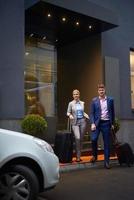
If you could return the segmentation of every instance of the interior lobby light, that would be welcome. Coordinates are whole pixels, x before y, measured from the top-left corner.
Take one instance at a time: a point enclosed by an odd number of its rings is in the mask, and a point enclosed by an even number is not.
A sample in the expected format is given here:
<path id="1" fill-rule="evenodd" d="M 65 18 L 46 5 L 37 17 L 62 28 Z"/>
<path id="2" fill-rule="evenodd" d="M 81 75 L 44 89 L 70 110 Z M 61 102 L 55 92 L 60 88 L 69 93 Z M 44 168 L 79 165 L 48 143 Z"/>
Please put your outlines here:
<path id="1" fill-rule="evenodd" d="M 92 29 L 92 27 L 93 26 L 89 25 L 89 29 Z"/>
<path id="2" fill-rule="evenodd" d="M 33 37 L 35 35 L 32 33 L 31 32 L 30 37 Z"/>
<path id="3" fill-rule="evenodd" d="M 28 56 L 29 54 L 29 52 L 25 52 L 25 55 Z"/>

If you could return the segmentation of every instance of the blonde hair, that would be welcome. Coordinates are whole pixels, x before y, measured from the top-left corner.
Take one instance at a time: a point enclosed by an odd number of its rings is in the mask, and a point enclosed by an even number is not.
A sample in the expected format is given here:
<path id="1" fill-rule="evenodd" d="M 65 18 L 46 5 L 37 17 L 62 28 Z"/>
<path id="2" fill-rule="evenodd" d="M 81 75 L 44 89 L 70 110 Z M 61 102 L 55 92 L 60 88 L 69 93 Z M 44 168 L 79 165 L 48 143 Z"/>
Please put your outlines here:
<path id="1" fill-rule="evenodd" d="M 78 89 L 74 89 L 72 93 L 73 95 L 74 93 L 75 92 L 76 92 L 80 94 L 80 91 Z"/>

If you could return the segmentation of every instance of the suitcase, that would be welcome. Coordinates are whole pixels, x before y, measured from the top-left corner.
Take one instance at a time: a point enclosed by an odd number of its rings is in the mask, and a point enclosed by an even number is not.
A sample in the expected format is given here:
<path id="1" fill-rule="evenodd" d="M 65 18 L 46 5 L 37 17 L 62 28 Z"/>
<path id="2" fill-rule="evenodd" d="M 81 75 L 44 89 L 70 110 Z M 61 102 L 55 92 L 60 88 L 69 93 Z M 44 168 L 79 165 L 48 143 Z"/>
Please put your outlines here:
<path id="1" fill-rule="evenodd" d="M 124 144 L 118 143 L 115 145 L 115 151 L 120 165 L 125 164 L 130 167 L 131 166 L 134 164 L 134 155 L 132 150 L 129 144 L 127 143 L 122 143 Z"/>
<path id="2" fill-rule="evenodd" d="M 117 138 L 115 133 L 114 132 L 113 130 L 112 132 L 113 144 L 115 148 L 115 152 L 116 154 L 120 165 L 125 164 L 127 164 L 128 167 L 132 166 L 134 163 L 134 156 L 131 146 L 127 143 L 120 143 Z"/>
<path id="3" fill-rule="evenodd" d="M 67 163 L 72 162 L 73 152 L 73 134 L 71 132 L 64 130 L 66 131 L 58 131 L 56 134 L 55 138 L 54 151 L 55 153 L 58 157 L 60 162 L 63 163 Z"/>

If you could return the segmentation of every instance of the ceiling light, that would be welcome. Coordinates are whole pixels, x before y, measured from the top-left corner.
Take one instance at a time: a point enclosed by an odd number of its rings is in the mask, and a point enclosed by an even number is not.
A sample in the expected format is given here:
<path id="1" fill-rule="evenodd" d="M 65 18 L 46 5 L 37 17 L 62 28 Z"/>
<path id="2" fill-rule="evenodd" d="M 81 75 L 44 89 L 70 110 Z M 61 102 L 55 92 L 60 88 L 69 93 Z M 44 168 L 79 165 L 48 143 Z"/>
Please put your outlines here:
<path id="1" fill-rule="evenodd" d="M 63 16 L 62 21 L 65 22 L 66 20 L 65 16 L 64 18 Z"/>
<path id="2" fill-rule="evenodd" d="M 89 29 L 92 29 L 92 27 L 93 26 L 89 25 Z"/>
<path id="3" fill-rule="evenodd" d="M 49 13 L 47 15 L 49 19 L 51 16 L 51 14 Z"/>
<path id="4" fill-rule="evenodd" d="M 45 40 L 46 38 L 46 36 L 42 36 L 44 37 L 41 39 Z"/>
<path id="5" fill-rule="evenodd" d="M 79 22 L 77 20 L 76 25 L 77 26 L 79 26 Z"/>

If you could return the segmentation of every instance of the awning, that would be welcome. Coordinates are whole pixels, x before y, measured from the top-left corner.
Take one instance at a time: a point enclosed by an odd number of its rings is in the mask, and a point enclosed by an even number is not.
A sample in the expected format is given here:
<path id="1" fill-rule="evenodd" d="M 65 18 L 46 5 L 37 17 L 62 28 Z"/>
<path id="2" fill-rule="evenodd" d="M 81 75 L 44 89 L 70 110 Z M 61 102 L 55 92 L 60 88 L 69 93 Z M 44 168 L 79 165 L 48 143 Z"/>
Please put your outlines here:
<path id="1" fill-rule="evenodd" d="M 72 10 L 53 4 L 48 3 L 45 1 L 40 1 L 25 10 L 25 32 L 27 36 L 33 36 L 37 38 L 45 40 L 56 45 L 63 45 L 71 43 L 82 39 L 108 30 L 117 27 L 118 25 L 114 23 L 111 23 L 112 20 L 109 12 L 108 12 L 103 8 L 97 7 L 99 6 L 96 7 L 97 11 L 97 16 L 98 14 L 98 9 L 100 8 L 99 15 L 102 13 L 101 19 L 99 19 L 95 17 L 93 17 L 93 15 L 95 16 L 94 12 L 89 12 L 87 16 L 87 10 L 86 8 L 84 14 L 81 12 L 76 12 L 76 10 L 79 11 L 79 9 Z M 104 13 L 105 14 L 109 13 L 108 16 L 106 15 L 105 18 L 107 21 L 102 20 Z M 113 20 L 114 21 L 118 21 L 116 20 L 115 19 L 115 14 Z M 103 13 L 101 12 L 105 10 L 105 12 Z M 109 20 L 111 22 L 108 22 L 108 18 Z M 93 5 L 94 9 L 96 8 Z M 84 11 L 83 7 L 81 10 L 83 10 Z M 90 4 L 90 8 L 91 10 L 91 6 Z M 59 1 L 62 2 L 64 1 Z M 73 9 L 73 4 L 72 7 Z"/>

